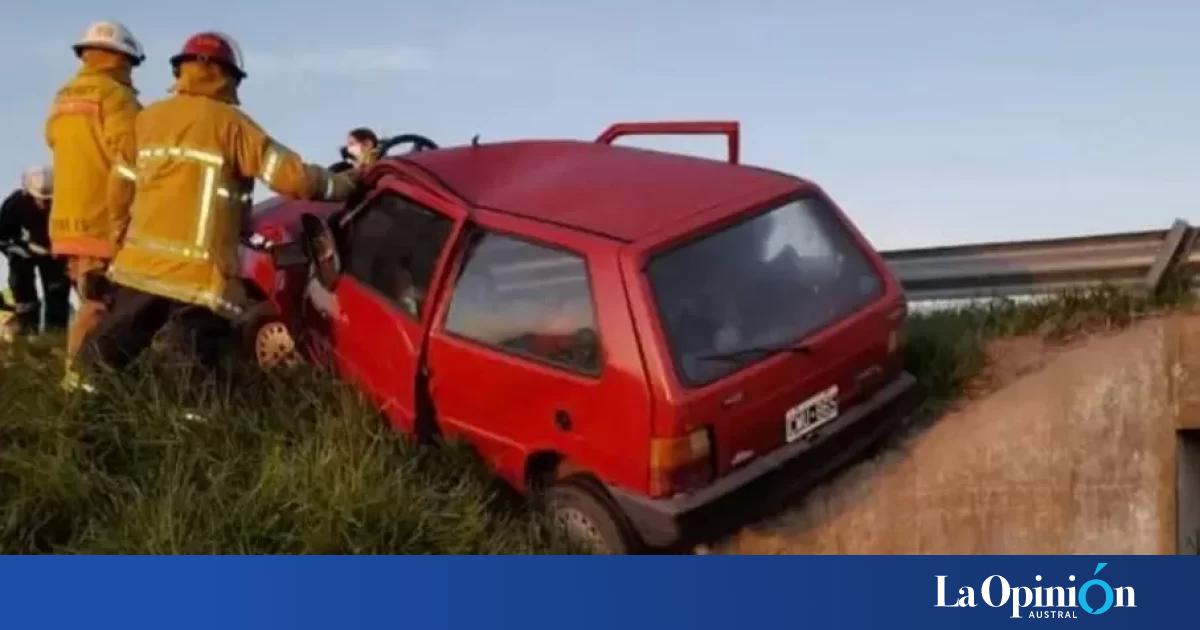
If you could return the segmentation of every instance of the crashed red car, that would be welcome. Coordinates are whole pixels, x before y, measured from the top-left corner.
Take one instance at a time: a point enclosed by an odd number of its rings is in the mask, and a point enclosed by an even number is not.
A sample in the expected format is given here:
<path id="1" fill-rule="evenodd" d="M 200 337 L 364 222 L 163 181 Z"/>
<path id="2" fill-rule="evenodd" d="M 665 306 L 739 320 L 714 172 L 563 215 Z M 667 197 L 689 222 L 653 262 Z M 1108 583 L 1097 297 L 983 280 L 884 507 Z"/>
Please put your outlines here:
<path id="1" fill-rule="evenodd" d="M 889 268 L 831 199 L 814 183 L 782 173 L 737 164 L 736 123 L 629 123 L 611 128 L 596 141 L 519 141 L 417 151 L 383 160 L 369 171 L 367 197 L 348 207 L 272 200 L 256 208 L 256 240 L 273 244 L 247 256 L 247 272 L 272 304 L 247 334 L 248 344 L 264 360 L 281 357 L 295 342 L 308 359 L 327 364 L 365 391 L 400 432 L 466 441 L 506 481 L 520 491 L 545 491 L 555 518 L 574 538 L 605 552 L 671 548 L 755 488 L 810 483 L 865 448 L 914 407 L 916 381 L 902 369 L 901 342 L 907 302 Z M 635 133 L 719 133 L 729 137 L 728 162 L 618 146 L 612 140 Z M 334 256 L 317 261 L 323 242 Z"/>

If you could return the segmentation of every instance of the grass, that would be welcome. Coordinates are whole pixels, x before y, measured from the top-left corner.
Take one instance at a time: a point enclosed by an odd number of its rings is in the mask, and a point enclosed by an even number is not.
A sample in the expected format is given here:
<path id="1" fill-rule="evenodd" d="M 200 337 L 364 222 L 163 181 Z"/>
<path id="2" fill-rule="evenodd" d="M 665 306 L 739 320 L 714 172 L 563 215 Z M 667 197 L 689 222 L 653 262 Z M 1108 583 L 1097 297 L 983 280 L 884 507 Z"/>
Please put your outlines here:
<path id="1" fill-rule="evenodd" d="M 58 387 L 62 361 L 50 342 L 34 342 L 0 350 L 0 416 L 0 553 L 427 553 L 468 554 L 564 552 L 533 506 L 507 492 L 462 448 L 423 448 L 411 445 L 388 428 L 370 406 L 346 387 L 308 369 L 269 374 L 247 370 L 217 378 L 206 387 L 193 387 L 183 370 L 161 361 L 140 376 L 108 379 L 97 396 L 65 395 Z"/>
<path id="2" fill-rule="evenodd" d="M 910 315 L 907 327 L 906 366 L 918 378 L 935 404 L 948 402 L 960 394 L 965 385 L 981 373 L 986 364 L 986 345 L 991 340 L 1008 336 L 1036 334 L 1051 340 L 1064 340 L 1077 335 L 1123 328 L 1138 319 L 1158 313 L 1190 306 L 1194 300 L 1193 294 L 1180 282 L 1173 282 L 1155 295 L 1141 296 L 1106 287 L 1094 290 L 1069 292 L 1030 301 L 1000 299 L 976 303 L 966 307 Z"/>

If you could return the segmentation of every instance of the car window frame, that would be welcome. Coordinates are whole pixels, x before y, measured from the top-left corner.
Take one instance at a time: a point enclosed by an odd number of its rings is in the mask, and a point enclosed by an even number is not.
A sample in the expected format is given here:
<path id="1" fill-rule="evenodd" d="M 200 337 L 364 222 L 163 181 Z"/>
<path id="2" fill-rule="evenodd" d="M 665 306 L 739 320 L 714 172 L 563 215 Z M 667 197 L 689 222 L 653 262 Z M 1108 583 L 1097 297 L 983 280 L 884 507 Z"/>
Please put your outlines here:
<path id="1" fill-rule="evenodd" d="M 527 362 L 575 377 L 596 381 L 602 380 L 607 368 L 607 355 L 600 323 L 599 310 L 591 261 L 587 253 L 577 248 L 551 241 L 514 230 L 497 228 L 475 222 L 467 225 L 460 237 L 461 245 L 446 279 L 448 284 L 436 326 L 437 332 L 468 345 L 495 352 L 522 362 Z M 597 343 L 597 366 L 592 372 L 573 365 L 561 363 L 542 356 L 491 343 L 453 331 L 447 325 L 453 301 L 475 244 L 474 240 L 488 235 L 502 236 L 546 249 L 562 252 L 580 259 L 583 263 L 587 281 L 589 299 Z"/>
<path id="2" fill-rule="evenodd" d="M 342 245 L 339 249 L 339 255 L 343 261 L 340 274 L 351 279 L 361 288 L 385 303 L 389 309 L 395 311 L 414 323 L 423 324 L 432 321 L 433 313 L 436 309 L 434 289 L 439 274 L 441 261 L 447 254 L 455 241 L 460 221 L 456 217 L 429 204 L 417 200 L 403 192 L 387 186 L 379 186 L 362 203 L 362 207 L 358 214 L 340 228 Z M 422 307 L 416 315 L 409 312 L 401 302 L 386 295 L 371 283 L 350 272 L 350 252 L 352 245 L 354 226 L 360 221 L 364 220 L 372 210 L 371 205 L 388 195 L 393 195 L 449 221 L 449 229 L 433 265 L 433 270 Z"/>

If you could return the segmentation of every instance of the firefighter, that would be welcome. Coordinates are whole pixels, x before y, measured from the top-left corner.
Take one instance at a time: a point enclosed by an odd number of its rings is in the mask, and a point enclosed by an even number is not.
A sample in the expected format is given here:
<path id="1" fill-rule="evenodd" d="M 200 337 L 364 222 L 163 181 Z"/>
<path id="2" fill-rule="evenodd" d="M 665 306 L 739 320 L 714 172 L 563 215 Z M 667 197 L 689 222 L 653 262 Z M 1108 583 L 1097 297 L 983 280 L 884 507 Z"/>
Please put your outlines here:
<path id="1" fill-rule="evenodd" d="M 108 273 L 114 287 L 110 312 L 85 341 L 81 360 L 89 367 L 100 365 L 121 370 L 147 348 L 155 334 L 168 323 L 174 345 L 181 345 L 210 370 L 216 362 L 221 340 L 229 331 L 230 323 L 244 314 L 249 305 L 239 273 L 238 242 L 248 217 L 255 178 L 280 195 L 311 200 L 342 200 L 356 188 L 357 171 L 335 175 L 321 167 L 304 163 L 299 156 L 271 138 L 238 107 L 238 86 L 247 77 L 241 51 L 232 37 L 218 32 L 204 32 L 192 36 L 170 61 L 176 78 L 171 97 L 148 106 L 137 118 L 136 192 L 126 237 Z"/>
<path id="2" fill-rule="evenodd" d="M 47 330 L 66 329 L 69 313 L 69 297 L 70 285 L 66 275 L 65 263 L 51 255 L 48 227 L 53 186 L 52 171 L 49 167 L 36 167 L 28 170 L 22 175 L 22 186 L 8 197 L 0 208 L 0 244 L 8 259 L 8 281 L 14 300 L 14 316 L 9 323 L 12 333 L 20 335 L 36 334 L 43 319 Z M 44 304 L 39 299 L 37 281 L 40 276 Z"/>
<path id="3" fill-rule="evenodd" d="M 123 24 L 105 21 L 90 24 L 81 38 L 72 46 L 81 63 L 78 73 L 57 92 L 46 123 L 46 140 L 53 155 L 54 172 L 58 174 L 50 219 L 50 236 L 53 253 L 66 259 L 68 274 L 80 300 L 80 308 L 67 334 L 67 386 L 73 379 L 71 365 L 83 339 L 106 311 L 101 293 L 103 273 L 115 253 L 127 220 L 133 189 L 133 169 L 135 157 L 134 121 L 140 108 L 131 73 L 145 58 L 141 44 Z"/>

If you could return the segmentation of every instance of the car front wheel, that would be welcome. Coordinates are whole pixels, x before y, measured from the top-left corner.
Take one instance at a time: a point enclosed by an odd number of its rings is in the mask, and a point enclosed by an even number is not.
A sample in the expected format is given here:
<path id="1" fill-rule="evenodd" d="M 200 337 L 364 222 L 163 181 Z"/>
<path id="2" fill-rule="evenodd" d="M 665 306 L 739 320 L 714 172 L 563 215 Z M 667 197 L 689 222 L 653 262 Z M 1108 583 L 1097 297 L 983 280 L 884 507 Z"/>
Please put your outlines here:
<path id="1" fill-rule="evenodd" d="M 296 344 L 286 324 L 278 317 L 272 314 L 263 313 L 250 321 L 245 327 L 243 334 L 243 344 L 245 353 L 261 367 L 266 368 L 295 365 L 300 361 Z"/>

